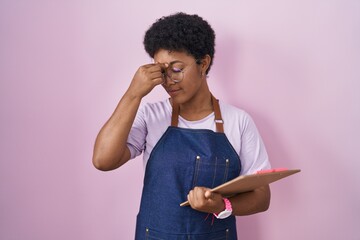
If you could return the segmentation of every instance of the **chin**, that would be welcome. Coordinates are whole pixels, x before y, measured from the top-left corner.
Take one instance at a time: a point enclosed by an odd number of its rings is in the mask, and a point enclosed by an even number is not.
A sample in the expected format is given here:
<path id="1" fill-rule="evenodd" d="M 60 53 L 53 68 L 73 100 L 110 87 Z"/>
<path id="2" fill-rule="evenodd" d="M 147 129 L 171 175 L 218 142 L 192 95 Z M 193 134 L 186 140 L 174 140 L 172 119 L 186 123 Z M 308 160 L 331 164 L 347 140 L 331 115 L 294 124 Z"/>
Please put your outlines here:
<path id="1" fill-rule="evenodd" d="M 181 96 L 171 96 L 170 94 L 171 99 L 173 103 L 182 104 L 187 101 L 185 100 L 187 99 L 183 99 L 185 98 Z"/>

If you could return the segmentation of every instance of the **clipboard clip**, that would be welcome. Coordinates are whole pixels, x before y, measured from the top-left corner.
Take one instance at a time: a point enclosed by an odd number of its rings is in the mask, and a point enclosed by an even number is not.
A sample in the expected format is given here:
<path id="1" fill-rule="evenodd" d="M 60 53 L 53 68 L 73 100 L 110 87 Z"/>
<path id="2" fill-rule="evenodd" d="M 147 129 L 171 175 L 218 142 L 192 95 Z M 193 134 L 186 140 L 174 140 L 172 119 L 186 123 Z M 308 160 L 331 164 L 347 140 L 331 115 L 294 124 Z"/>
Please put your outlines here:
<path id="1" fill-rule="evenodd" d="M 286 171 L 289 169 L 285 168 L 274 168 L 276 169 L 272 169 L 260 170 L 255 173 L 257 174 L 272 173 L 277 172 Z"/>

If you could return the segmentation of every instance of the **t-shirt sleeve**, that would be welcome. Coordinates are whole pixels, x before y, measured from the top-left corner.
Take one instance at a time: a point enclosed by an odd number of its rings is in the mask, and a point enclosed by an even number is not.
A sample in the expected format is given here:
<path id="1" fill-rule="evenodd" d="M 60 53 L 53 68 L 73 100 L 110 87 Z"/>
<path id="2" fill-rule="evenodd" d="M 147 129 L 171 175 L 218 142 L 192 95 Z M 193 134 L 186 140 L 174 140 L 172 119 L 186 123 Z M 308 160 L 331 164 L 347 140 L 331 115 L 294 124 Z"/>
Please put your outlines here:
<path id="1" fill-rule="evenodd" d="M 130 131 L 127 141 L 127 145 L 130 151 L 131 155 L 131 159 L 132 159 L 138 156 L 144 151 L 146 139 L 147 132 L 146 121 L 145 122 L 146 116 L 146 110 L 145 105 L 140 105 L 133 124 Z"/>
<path id="2" fill-rule="evenodd" d="M 240 158 L 242 161 L 242 168 L 241 175 L 253 174 L 260 170 L 270 169 L 271 167 L 265 147 L 262 139 L 254 122 L 250 116 L 246 114 L 243 120 L 244 121 L 241 137 L 241 145 Z"/>

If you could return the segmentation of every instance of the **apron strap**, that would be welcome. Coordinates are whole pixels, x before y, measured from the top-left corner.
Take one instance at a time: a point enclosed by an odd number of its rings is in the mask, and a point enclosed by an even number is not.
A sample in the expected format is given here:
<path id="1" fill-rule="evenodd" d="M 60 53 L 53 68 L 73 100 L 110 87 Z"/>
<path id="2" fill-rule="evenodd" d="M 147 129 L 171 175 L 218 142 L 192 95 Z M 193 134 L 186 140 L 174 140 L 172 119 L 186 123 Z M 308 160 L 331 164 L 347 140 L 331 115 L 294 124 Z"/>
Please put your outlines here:
<path id="1" fill-rule="evenodd" d="M 222 118 L 219 104 L 218 100 L 212 95 L 212 102 L 214 110 L 215 117 L 216 131 L 222 133 L 224 133 L 223 124 L 224 123 Z"/>
<path id="2" fill-rule="evenodd" d="M 216 132 L 224 133 L 223 125 L 223 122 L 219 105 L 218 100 L 212 95 L 211 94 L 212 99 L 212 103 L 214 111 L 215 116 Z M 172 116 L 171 121 L 171 126 L 176 127 L 178 126 L 178 123 L 179 109 L 180 111 L 179 106 L 178 104 L 173 102 Z"/>
<path id="3" fill-rule="evenodd" d="M 171 102 L 173 103 L 172 106 L 172 111 L 171 126 L 176 127 L 178 126 L 178 122 L 179 110 L 179 105 L 177 103 Z"/>

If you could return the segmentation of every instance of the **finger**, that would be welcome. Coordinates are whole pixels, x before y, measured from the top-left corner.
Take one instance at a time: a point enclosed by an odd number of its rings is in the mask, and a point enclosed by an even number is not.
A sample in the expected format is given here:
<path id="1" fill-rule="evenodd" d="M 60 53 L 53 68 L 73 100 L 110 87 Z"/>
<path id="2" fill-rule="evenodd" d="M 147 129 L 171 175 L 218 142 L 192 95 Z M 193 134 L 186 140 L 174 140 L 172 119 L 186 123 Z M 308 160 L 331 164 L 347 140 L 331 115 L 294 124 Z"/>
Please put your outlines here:
<path id="1" fill-rule="evenodd" d="M 153 79 L 151 80 L 158 78 L 163 78 L 163 73 L 161 72 L 154 72 L 149 75 L 150 79 Z"/>
<path id="2" fill-rule="evenodd" d="M 162 77 L 158 77 L 160 78 L 156 78 L 152 79 L 152 80 L 155 85 L 159 85 L 164 83 L 164 78 Z"/>
<path id="3" fill-rule="evenodd" d="M 189 202 L 189 203 L 192 207 L 193 203 L 193 191 L 191 190 L 187 196 L 187 198 Z"/>
<path id="4" fill-rule="evenodd" d="M 147 69 L 148 72 L 150 73 L 163 72 L 164 71 L 163 68 L 162 68 L 158 65 L 154 65 L 156 66 L 152 66 Z"/>
<path id="5" fill-rule="evenodd" d="M 193 190 L 195 190 L 195 195 L 196 193 L 195 197 L 196 199 L 199 203 L 203 203 L 205 199 L 205 188 L 201 187 L 197 187 Z"/>
<path id="6" fill-rule="evenodd" d="M 151 64 L 147 64 L 140 66 L 140 68 L 147 69 L 151 68 L 157 65 L 153 63 L 149 63 Z"/>
<path id="7" fill-rule="evenodd" d="M 202 204 L 201 197 L 198 195 L 200 195 L 199 192 L 200 189 L 197 187 L 194 188 L 194 189 L 190 191 L 189 196 L 190 202 L 191 200 L 191 207 L 195 209 L 198 209 Z"/>
<path id="8" fill-rule="evenodd" d="M 151 64 L 153 65 L 148 68 L 148 69 L 151 73 L 161 71 L 159 72 L 163 72 L 168 66 L 168 64 L 166 63 L 158 63 L 154 64 Z"/>
<path id="9" fill-rule="evenodd" d="M 207 190 L 206 190 L 204 195 L 206 199 L 209 199 L 213 198 L 213 195 L 211 191 Z"/>
<path id="10" fill-rule="evenodd" d="M 156 63 L 162 68 L 166 68 L 170 65 L 168 63 Z"/>

